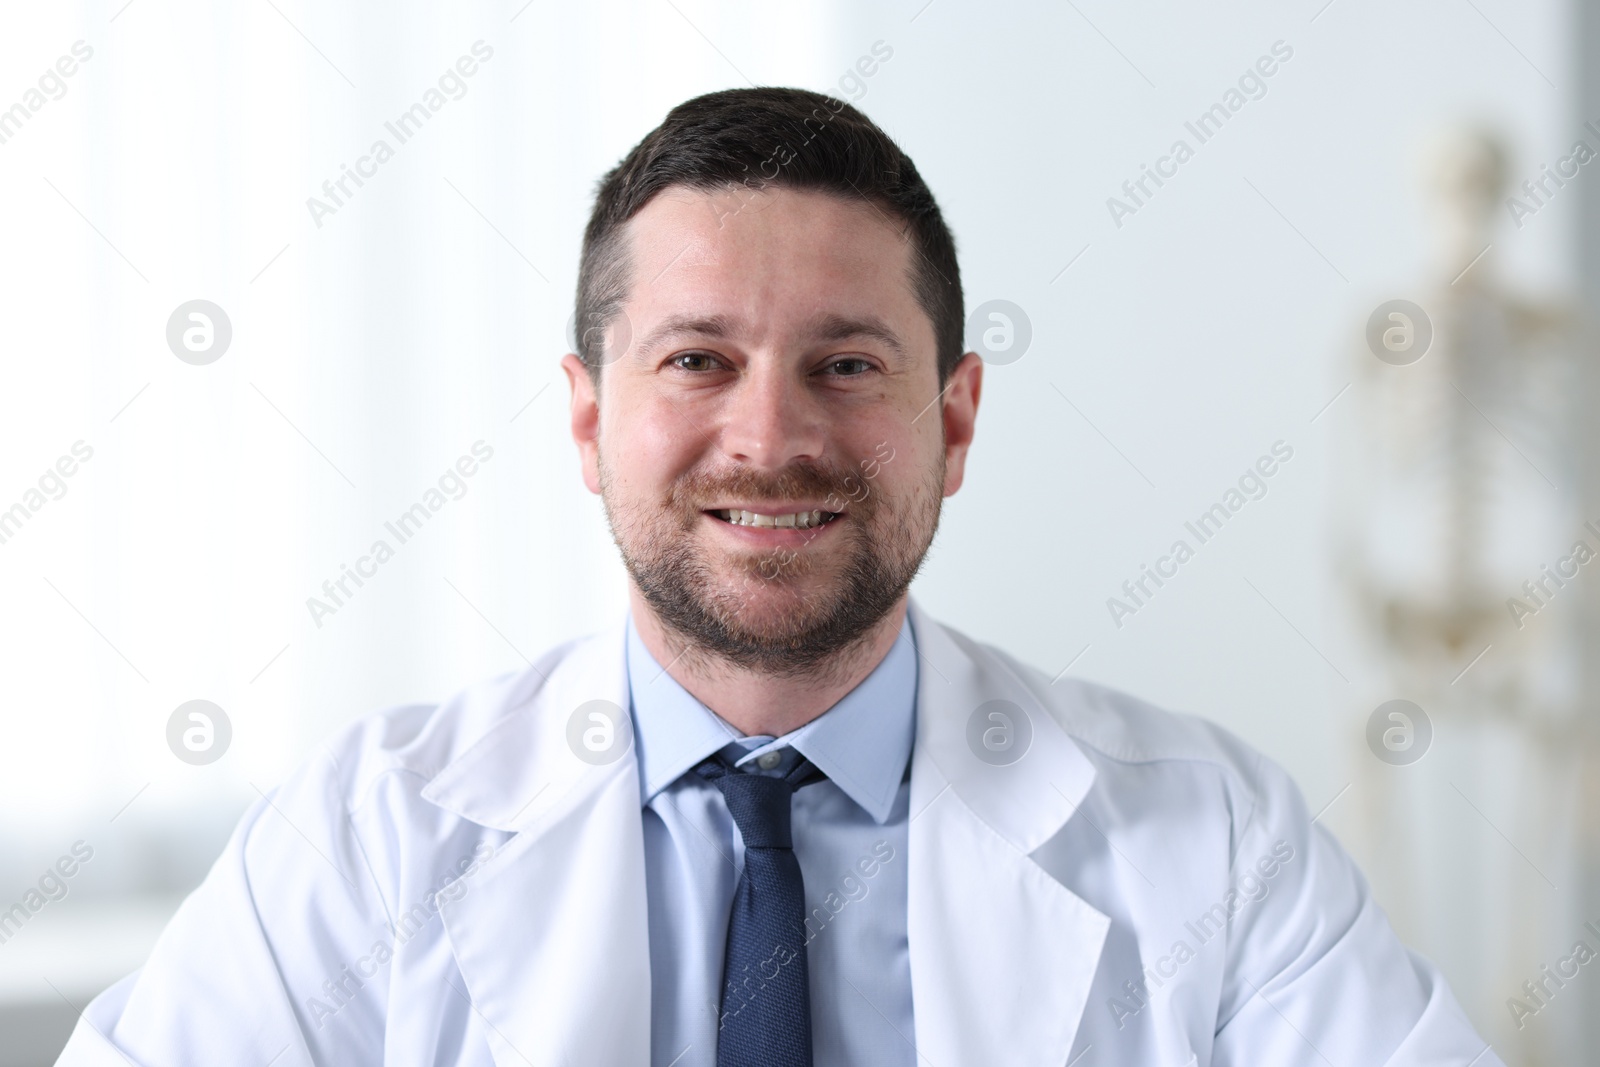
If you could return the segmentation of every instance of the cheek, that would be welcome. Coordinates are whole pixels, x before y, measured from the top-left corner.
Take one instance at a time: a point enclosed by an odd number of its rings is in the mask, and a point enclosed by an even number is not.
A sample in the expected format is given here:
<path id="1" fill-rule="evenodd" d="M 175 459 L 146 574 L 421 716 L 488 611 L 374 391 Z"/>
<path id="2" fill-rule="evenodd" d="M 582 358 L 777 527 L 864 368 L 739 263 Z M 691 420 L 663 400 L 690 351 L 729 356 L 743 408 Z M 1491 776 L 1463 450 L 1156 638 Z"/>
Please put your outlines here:
<path id="1" fill-rule="evenodd" d="M 853 428 L 846 451 L 857 479 L 870 489 L 875 489 L 886 497 L 904 501 L 923 493 L 936 476 L 943 456 L 943 447 L 935 417 L 938 412 L 931 410 L 913 425 L 908 419 L 882 422 Z"/>
<path id="2" fill-rule="evenodd" d="M 609 412 L 603 404 L 600 448 L 611 476 L 620 484 L 658 490 L 671 483 L 693 462 L 706 445 L 706 437 L 668 403 L 660 399 L 633 405 L 615 405 Z"/>

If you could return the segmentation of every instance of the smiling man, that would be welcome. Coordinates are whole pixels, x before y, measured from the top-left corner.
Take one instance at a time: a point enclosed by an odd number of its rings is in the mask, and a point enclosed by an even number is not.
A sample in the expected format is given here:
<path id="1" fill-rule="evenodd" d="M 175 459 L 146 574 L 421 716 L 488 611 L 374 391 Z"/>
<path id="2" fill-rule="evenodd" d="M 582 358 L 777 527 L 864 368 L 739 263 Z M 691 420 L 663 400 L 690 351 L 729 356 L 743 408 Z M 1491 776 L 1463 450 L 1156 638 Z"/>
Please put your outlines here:
<path id="1" fill-rule="evenodd" d="M 147 964 L 89 1005 L 63 1064 L 433 1064 L 768 1065 L 1497 1064 L 1433 966 L 1401 946 L 1359 873 L 1281 770 L 1218 728 L 1089 684 L 1051 678 L 930 618 L 907 594 L 973 443 L 984 365 L 962 346 L 962 295 L 953 240 L 912 161 L 858 110 L 799 89 L 712 93 L 677 107 L 602 182 L 584 243 L 578 295 L 579 351 L 564 358 L 583 479 L 600 496 L 631 581 L 628 608 L 607 631 L 553 648 L 527 670 L 476 685 L 441 704 L 399 708 L 361 721 L 246 814 L 218 864 L 169 926 Z"/>

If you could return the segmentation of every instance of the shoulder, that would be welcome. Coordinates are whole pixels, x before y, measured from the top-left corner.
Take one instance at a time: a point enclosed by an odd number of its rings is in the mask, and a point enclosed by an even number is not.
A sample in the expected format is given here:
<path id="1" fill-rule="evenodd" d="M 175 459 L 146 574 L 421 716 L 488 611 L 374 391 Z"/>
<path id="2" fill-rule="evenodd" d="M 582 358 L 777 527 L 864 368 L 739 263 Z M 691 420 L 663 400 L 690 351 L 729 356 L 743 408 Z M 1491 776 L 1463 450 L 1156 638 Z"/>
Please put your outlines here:
<path id="1" fill-rule="evenodd" d="M 482 842 L 506 836 L 433 800 L 428 790 L 446 770 L 496 751 L 536 704 L 549 678 L 585 637 L 553 646 L 521 670 L 477 681 L 439 701 L 395 706 L 366 714 L 338 730 L 262 796 L 241 821 L 235 835 L 246 877 L 276 886 L 299 881 L 308 893 L 365 896 L 369 888 L 391 903 L 411 885 L 441 877 Z"/>
<path id="2" fill-rule="evenodd" d="M 984 669 L 1006 673 L 1026 690 L 1095 765 L 1097 791 L 1148 789 L 1153 782 L 1164 785 L 1175 803 L 1207 801 L 1227 805 L 1236 833 L 1259 818 L 1291 816 L 1305 806 L 1297 786 L 1282 767 L 1227 729 L 1200 716 L 1163 708 L 1124 691 L 1071 677 L 1057 680 L 997 647 L 967 638 L 946 627 L 946 631 Z"/>
<path id="3" fill-rule="evenodd" d="M 224 894 L 254 900 L 262 930 L 279 952 L 314 951 L 305 941 L 307 915 L 316 914 L 325 929 L 363 931 L 475 869 L 478 860 L 498 849 L 510 835 L 431 800 L 427 788 L 467 754 L 497 751 L 507 730 L 536 703 L 547 679 L 578 642 L 566 642 L 537 657 L 527 668 L 476 682 L 440 701 L 397 706 L 367 714 L 332 734 L 245 813 L 213 877 Z"/>
<path id="4" fill-rule="evenodd" d="M 1076 742 L 1105 761 L 1144 765 L 1162 761 L 1209 764 L 1231 776 L 1247 781 L 1259 777 L 1265 757 L 1228 730 L 1199 716 L 1166 709 L 1115 688 L 1073 678 L 1051 679 L 1048 674 L 995 646 L 974 640 L 945 626 L 946 633 L 966 651 L 980 668 L 1008 674 L 1029 693 Z"/>
<path id="5" fill-rule="evenodd" d="M 537 698 L 550 675 L 577 645 L 590 638 L 577 638 L 553 646 L 522 669 L 476 681 L 439 701 L 399 705 L 368 713 L 333 734 L 300 768 L 296 777 L 315 777 L 327 800 L 336 797 L 346 810 L 355 815 L 398 782 L 407 783 L 411 791 L 419 791 L 442 770 L 488 739 L 510 717 L 525 712 Z"/>

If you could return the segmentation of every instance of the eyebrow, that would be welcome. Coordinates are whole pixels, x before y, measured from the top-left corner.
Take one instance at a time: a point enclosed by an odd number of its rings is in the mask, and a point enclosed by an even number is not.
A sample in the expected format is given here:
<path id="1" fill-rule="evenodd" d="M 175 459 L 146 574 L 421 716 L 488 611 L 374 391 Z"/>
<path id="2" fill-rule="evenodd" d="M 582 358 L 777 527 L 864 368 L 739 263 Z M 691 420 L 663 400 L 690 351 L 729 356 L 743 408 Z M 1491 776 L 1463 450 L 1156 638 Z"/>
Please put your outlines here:
<path id="1" fill-rule="evenodd" d="M 874 316 L 853 317 L 834 314 L 824 314 L 810 320 L 802 330 L 802 335 L 812 342 L 831 343 L 860 338 L 877 341 L 893 352 L 897 359 L 904 361 L 908 355 L 905 343 L 880 319 Z M 639 343 L 636 349 L 638 358 L 646 358 L 676 337 L 696 336 L 727 340 L 740 331 L 739 321 L 724 315 L 698 315 L 686 314 L 671 316 L 664 320 Z"/>
<path id="2" fill-rule="evenodd" d="M 907 356 L 906 346 L 892 330 L 881 320 L 874 316 L 853 318 L 836 315 L 825 315 L 811 321 L 809 336 L 815 340 L 825 342 L 835 342 L 858 338 L 864 338 L 877 341 L 892 351 L 898 359 L 904 360 Z"/>
<path id="3" fill-rule="evenodd" d="M 734 321 L 726 316 L 673 315 L 667 318 L 638 343 L 636 350 L 638 358 L 645 358 L 674 338 L 682 336 L 701 336 L 727 340 L 735 331 Z"/>

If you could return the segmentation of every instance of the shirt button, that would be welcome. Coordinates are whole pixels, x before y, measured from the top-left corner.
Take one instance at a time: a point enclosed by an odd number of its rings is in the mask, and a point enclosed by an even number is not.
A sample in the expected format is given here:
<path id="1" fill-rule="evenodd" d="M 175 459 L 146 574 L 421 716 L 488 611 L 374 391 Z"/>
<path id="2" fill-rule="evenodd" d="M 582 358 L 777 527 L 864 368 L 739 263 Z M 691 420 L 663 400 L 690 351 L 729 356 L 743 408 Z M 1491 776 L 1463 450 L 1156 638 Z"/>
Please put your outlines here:
<path id="1" fill-rule="evenodd" d="M 756 762 L 761 769 L 766 770 L 771 770 L 778 766 L 782 759 L 782 753 L 775 751 L 764 754 L 758 757 Z"/>

